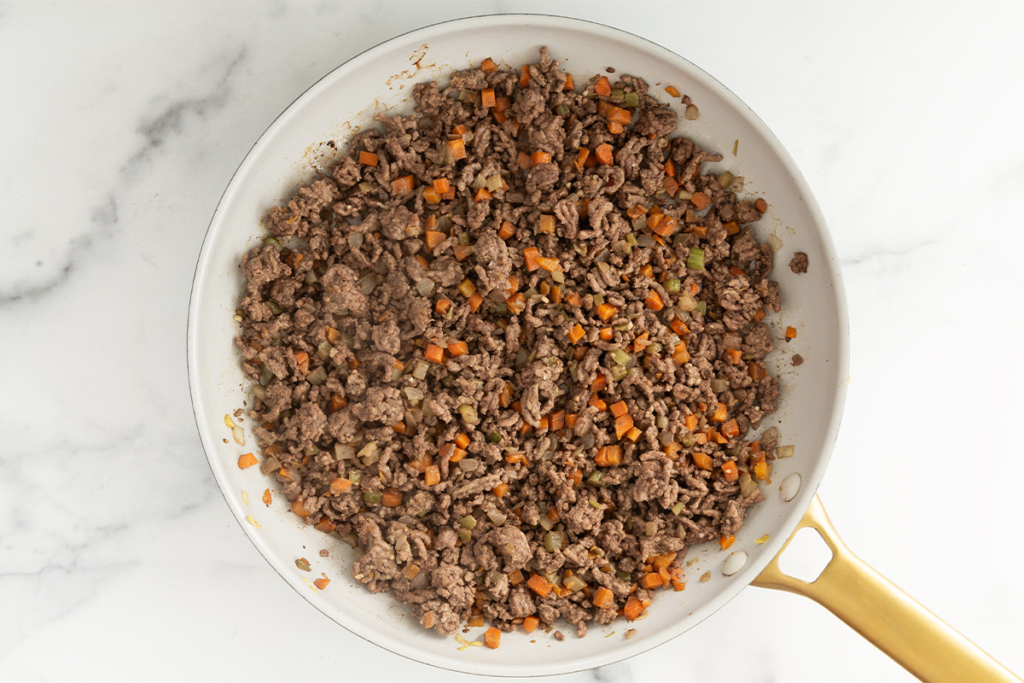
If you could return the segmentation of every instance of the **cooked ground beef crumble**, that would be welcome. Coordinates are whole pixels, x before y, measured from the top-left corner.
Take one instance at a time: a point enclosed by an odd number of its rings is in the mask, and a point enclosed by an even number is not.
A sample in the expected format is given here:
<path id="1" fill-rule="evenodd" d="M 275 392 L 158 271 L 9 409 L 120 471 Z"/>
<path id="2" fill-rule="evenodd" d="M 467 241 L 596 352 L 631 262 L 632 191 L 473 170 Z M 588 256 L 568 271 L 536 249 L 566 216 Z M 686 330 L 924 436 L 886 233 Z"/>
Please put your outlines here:
<path id="1" fill-rule="evenodd" d="M 751 433 L 776 407 L 780 387 L 763 362 L 775 346 L 764 316 L 781 308 L 771 247 L 758 241 L 748 224 L 759 220 L 766 204 L 741 199 L 701 165 L 722 159 L 676 133 L 679 121 L 673 109 L 652 98 L 643 79 L 623 74 L 575 85 L 542 48 L 539 62 L 514 73 L 485 60 L 481 67 L 453 73 L 444 89 L 435 82 L 416 85 L 414 116 L 376 116 L 381 128 L 355 134 L 343 159 L 266 216 L 267 239 L 241 259 L 247 287 L 239 308 L 243 369 L 254 381 L 256 433 L 263 447 L 262 472 L 277 479 L 299 518 L 360 548 L 352 574 L 372 592 L 391 591 L 428 628 L 453 635 L 464 621 L 510 630 L 568 621 L 582 637 L 589 622 L 638 617 L 659 587 L 682 589 L 684 553 L 690 545 L 716 540 L 728 548 L 749 506 L 763 499 L 756 481 L 765 479 L 775 450 L 774 430 L 758 438 Z"/>

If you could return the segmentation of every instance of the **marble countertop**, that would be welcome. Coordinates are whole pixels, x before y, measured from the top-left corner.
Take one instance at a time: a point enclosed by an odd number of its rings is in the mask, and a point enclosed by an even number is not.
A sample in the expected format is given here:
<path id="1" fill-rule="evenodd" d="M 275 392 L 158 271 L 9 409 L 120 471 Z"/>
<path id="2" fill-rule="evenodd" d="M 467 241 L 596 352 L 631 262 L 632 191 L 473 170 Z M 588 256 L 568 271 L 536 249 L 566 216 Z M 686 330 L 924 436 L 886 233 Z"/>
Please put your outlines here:
<path id="1" fill-rule="evenodd" d="M 1012 669 L 1024 673 L 1024 582 L 1020 580 L 1018 446 L 1011 442 L 1024 410 L 1020 189 L 1024 176 L 1024 138 L 1019 134 L 1024 87 L 1013 66 L 1024 63 L 1020 8 L 1013 2 L 974 3 L 970 10 L 905 1 L 853 4 L 740 0 L 731 3 L 507 2 L 359 2 L 0 2 L 0 187 L 4 206 L 0 276 L 0 677 L 4 681 L 466 680 L 368 646 L 315 611 L 282 582 L 239 531 L 213 481 L 193 424 L 185 368 L 186 310 L 196 256 L 222 190 L 259 133 L 305 88 L 346 59 L 396 34 L 448 18 L 506 10 L 562 13 L 616 25 L 672 48 L 713 74 L 756 110 L 796 158 L 830 223 L 846 276 L 852 331 L 851 381 L 842 431 L 820 493 L 837 527 L 853 550 Z M 710 619 L 665 646 L 631 660 L 557 681 L 734 680 L 908 681 L 911 677 L 819 606 L 792 595 L 750 588 Z"/>

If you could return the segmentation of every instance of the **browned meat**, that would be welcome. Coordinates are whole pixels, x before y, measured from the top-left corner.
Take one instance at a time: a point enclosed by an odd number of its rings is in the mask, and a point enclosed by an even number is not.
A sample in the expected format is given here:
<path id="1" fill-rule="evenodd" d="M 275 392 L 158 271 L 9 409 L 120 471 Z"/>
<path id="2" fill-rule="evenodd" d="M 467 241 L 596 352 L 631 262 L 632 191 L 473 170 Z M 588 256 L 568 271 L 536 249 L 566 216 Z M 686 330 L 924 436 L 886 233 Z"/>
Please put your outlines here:
<path id="1" fill-rule="evenodd" d="M 391 591 L 425 627 L 450 635 L 476 614 L 507 632 L 517 619 L 535 615 L 548 626 L 563 618 L 582 637 L 589 622 L 610 623 L 630 596 L 650 597 L 638 584 L 652 555 L 675 554 L 671 570 L 682 571 L 686 547 L 735 532 L 762 494 L 725 477 L 728 460 L 746 477 L 760 458 L 774 459 L 776 436 L 768 433 L 755 453 L 756 427 L 777 407 L 780 386 L 764 362 L 776 346 L 764 316 L 781 308 L 778 285 L 769 279 L 774 255 L 748 225 L 761 217 L 753 203 L 724 188 L 702 165 L 723 159 L 678 136 L 676 112 L 648 97 L 644 80 L 624 74 L 609 77 L 609 85 L 639 104 L 564 88 L 567 76 L 544 49 L 522 87 L 519 72 L 468 69 L 414 88 L 415 116 L 376 116 L 379 126 L 354 135 L 345 158 L 266 216 L 267 241 L 241 258 L 246 288 L 239 305 L 241 366 L 254 382 L 253 418 L 263 454 L 261 472 L 278 480 L 284 497 L 308 524 L 346 538 L 360 549 L 352 574 L 371 591 Z M 612 591 L 615 604 L 598 610 L 584 591 L 539 594 L 526 583 L 533 577 L 576 587 L 576 580 Z M 508 99 L 503 122 L 478 101 L 485 87 Z M 608 106 L 626 107 L 635 122 L 617 133 L 608 125 Z M 592 163 L 603 143 L 612 147 L 612 164 Z M 411 174 L 413 191 L 395 192 L 391 182 Z M 461 137 L 467 155 L 457 160 L 450 144 Z M 358 163 L 361 151 L 378 155 L 377 166 Z M 789 267 L 805 272 L 806 256 L 798 253 Z"/>

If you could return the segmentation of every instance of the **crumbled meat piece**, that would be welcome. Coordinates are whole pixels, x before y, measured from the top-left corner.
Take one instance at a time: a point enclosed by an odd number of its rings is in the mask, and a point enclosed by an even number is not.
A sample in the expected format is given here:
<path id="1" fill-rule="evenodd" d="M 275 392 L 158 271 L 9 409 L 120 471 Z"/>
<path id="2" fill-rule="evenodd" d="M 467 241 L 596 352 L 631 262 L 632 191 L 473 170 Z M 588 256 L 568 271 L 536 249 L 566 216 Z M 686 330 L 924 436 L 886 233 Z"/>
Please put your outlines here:
<path id="1" fill-rule="evenodd" d="M 806 273 L 808 268 L 808 258 L 806 253 L 802 252 L 796 252 L 794 256 L 789 263 L 789 267 L 793 273 L 798 274 Z"/>

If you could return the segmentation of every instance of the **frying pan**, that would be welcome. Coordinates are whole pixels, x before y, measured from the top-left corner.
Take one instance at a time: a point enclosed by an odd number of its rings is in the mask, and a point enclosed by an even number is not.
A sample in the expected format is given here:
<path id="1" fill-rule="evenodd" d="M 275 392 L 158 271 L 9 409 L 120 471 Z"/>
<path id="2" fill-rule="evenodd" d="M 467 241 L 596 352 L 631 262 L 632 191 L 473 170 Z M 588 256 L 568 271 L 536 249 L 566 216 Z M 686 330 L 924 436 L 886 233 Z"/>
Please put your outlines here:
<path id="1" fill-rule="evenodd" d="M 368 50 L 331 72 L 297 99 L 256 142 L 228 185 L 208 230 L 197 265 L 190 303 L 187 348 L 190 389 L 198 430 L 214 476 L 242 529 L 279 575 L 321 612 L 367 641 L 420 662 L 462 672 L 503 676 L 550 675 L 597 667 L 641 653 L 678 636 L 713 613 L 749 584 L 798 593 L 821 603 L 918 677 L 927 680 L 1020 680 L 853 555 L 836 535 L 815 493 L 827 465 L 840 423 L 848 376 L 848 336 L 846 304 L 837 256 L 821 212 L 790 156 L 764 124 L 729 90 L 682 57 L 642 38 L 602 25 L 558 16 L 500 15 L 456 20 L 413 31 Z M 422 628 L 387 594 L 372 595 L 349 577 L 353 550 L 343 543 L 302 524 L 280 496 L 269 507 L 260 502 L 260 492 L 272 484 L 255 469 L 239 470 L 237 456 L 256 448 L 244 420 L 233 431 L 247 446 L 237 445 L 224 417 L 247 405 L 249 388 L 232 340 L 239 332 L 232 318 L 244 284 L 238 263 L 243 252 L 260 243 L 262 216 L 339 156 L 346 138 L 371 122 L 374 111 L 408 111 L 412 85 L 480 62 L 485 56 L 514 67 L 535 61 L 543 44 L 579 82 L 610 67 L 646 78 L 655 97 L 672 102 L 664 88 L 673 86 L 699 106 L 699 119 L 685 122 L 681 132 L 726 158 L 716 166 L 745 178 L 745 194 L 764 197 L 771 208 L 755 228 L 763 241 L 775 235 L 776 263 L 786 264 L 796 250 L 809 254 L 809 273 L 798 277 L 783 265 L 774 271 L 783 298 L 783 312 L 768 319 L 776 331 L 792 325 L 799 336 L 774 356 L 772 370 L 783 386 L 779 409 L 763 427 L 778 426 L 782 443 L 794 445 L 794 457 L 777 461 L 764 491 L 766 500 L 754 508 L 728 551 L 710 543 L 689 549 L 685 591 L 660 593 L 642 621 L 591 627 L 587 637 L 556 643 L 546 634 L 505 633 L 499 650 L 468 646 L 466 639 L 444 638 Z M 807 583 L 782 573 L 778 564 L 794 533 L 807 526 L 819 531 L 834 555 L 818 579 Z M 332 582 L 321 591 L 310 580 L 324 574 Z M 313 571 L 297 569 L 295 560 L 304 553 Z M 302 548 L 328 548 L 330 558 L 323 558 Z M 635 627 L 632 638 L 603 636 Z M 797 369 L 788 360 L 798 352 L 806 361 Z"/>

